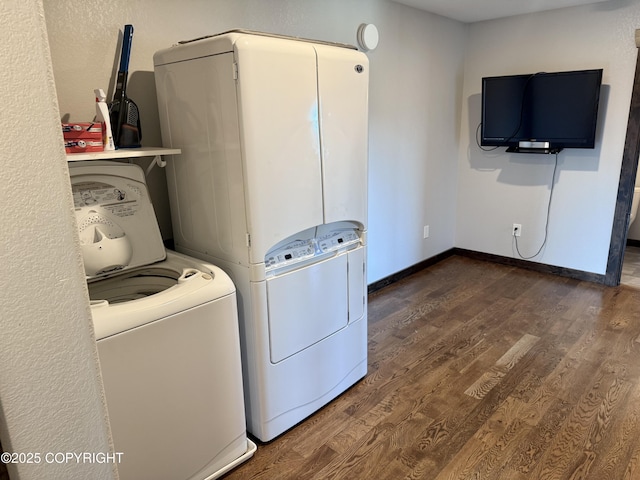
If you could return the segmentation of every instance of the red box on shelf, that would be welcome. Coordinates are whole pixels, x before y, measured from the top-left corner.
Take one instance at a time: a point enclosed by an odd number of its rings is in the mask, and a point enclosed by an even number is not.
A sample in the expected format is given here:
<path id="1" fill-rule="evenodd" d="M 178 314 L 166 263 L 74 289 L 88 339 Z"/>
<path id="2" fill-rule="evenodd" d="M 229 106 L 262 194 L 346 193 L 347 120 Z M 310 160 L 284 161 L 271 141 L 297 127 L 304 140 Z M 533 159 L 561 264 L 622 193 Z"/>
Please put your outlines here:
<path id="1" fill-rule="evenodd" d="M 65 149 L 66 153 L 76 153 L 99 152 L 104 150 L 102 135 L 101 123 L 80 122 L 78 123 L 63 123 L 62 126 Z"/>

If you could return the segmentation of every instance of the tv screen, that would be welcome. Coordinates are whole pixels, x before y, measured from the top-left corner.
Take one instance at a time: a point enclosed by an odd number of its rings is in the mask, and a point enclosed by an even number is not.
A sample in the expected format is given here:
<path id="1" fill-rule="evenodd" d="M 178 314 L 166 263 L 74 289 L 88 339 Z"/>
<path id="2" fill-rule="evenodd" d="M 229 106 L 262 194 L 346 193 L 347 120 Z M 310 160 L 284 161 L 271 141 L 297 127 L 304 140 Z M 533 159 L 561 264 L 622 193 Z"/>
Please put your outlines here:
<path id="1" fill-rule="evenodd" d="M 599 98 L 602 76 L 602 69 L 577 71 L 491 77 L 482 78 L 482 107 L 481 146 L 503 146 L 510 147 L 508 151 L 525 151 L 538 148 L 558 151 L 564 148 L 594 148 Z"/>

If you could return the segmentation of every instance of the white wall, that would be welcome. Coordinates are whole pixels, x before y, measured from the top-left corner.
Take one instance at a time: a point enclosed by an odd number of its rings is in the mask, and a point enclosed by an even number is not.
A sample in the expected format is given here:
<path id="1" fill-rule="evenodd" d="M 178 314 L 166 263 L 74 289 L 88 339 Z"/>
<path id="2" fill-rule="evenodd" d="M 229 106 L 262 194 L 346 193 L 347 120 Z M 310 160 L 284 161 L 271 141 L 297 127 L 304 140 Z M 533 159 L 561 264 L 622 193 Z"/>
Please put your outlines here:
<path id="1" fill-rule="evenodd" d="M 2 114 L 0 118 L 0 157 L 2 161 L 0 192 L 2 211 L 0 218 L 0 327 L 0 439 L 5 452 L 41 453 L 40 461 L 32 457 L 32 463 L 9 464 L 8 469 L 12 480 L 59 478 L 76 480 L 117 478 L 113 464 L 47 463 L 45 452 L 109 452 L 109 436 L 84 274 L 81 263 L 70 189 L 41 2 L 37 0 L 20 1 L 4 2 L 0 5 L 0 74 Z"/>
<path id="2" fill-rule="evenodd" d="M 496 75 L 597 68 L 604 68 L 603 88 L 596 150 L 566 150 L 560 153 L 546 246 L 534 261 L 600 274 L 605 274 L 637 52 L 634 38 L 635 30 L 640 24 L 640 2 L 619 0 L 592 5 L 477 23 L 470 26 L 465 71 L 462 130 L 459 166 L 456 247 L 517 258 L 512 242 L 511 227 L 513 223 L 523 224 L 519 243 L 523 256 L 533 255 L 542 243 L 554 160 L 553 156 L 505 153 L 504 148 L 484 153 L 476 146 L 475 132 L 480 119 L 481 77 Z"/>
<path id="3" fill-rule="evenodd" d="M 382 26 L 380 47 L 371 56 L 369 216 L 369 281 L 375 281 L 454 247 L 457 165 L 455 160 L 459 142 L 464 56 L 468 28 L 463 24 L 392 3 L 388 8 L 388 16 L 377 20 Z M 429 226 L 429 238 L 423 239 L 423 228 Z"/>
<path id="4" fill-rule="evenodd" d="M 640 218 L 638 218 L 638 212 L 636 209 L 636 218 L 633 223 L 629 226 L 628 235 L 628 239 L 636 240 L 640 240 Z M 636 176 L 636 186 L 640 188 L 640 169 L 639 169 Z"/>
<path id="5" fill-rule="evenodd" d="M 154 52 L 177 41 L 239 28 L 355 44 L 357 28 L 362 23 L 376 23 L 380 33 L 380 46 L 370 54 L 370 131 L 369 282 L 380 279 L 453 247 L 455 222 L 456 154 L 459 138 L 459 121 L 466 29 L 463 24 L 384 0 L 187 0 L 180 2 L 173 0 L 115 0 L 108 2 L 79 2 L 71 0 L 46 1 L 45 8 L 61 114 L 73 121 L 90 120 L 94 113 L 93 88 L 102 87 L 112 96 L 114 75 L 119 57 L 118 36 L 125 23 L 132 23 L 135 29 L 130 67 L 129 96 L 136 101 L 142 112 L 143 144 L 154 147 L 161 144 L 157 114 L 152 57 Z M 172 237 L 163 171 L 156 169 L 149 180 L 152 196 L 165 239 Z M 423 240 L 423 226 L 429 224 L 431 238 Z"/>

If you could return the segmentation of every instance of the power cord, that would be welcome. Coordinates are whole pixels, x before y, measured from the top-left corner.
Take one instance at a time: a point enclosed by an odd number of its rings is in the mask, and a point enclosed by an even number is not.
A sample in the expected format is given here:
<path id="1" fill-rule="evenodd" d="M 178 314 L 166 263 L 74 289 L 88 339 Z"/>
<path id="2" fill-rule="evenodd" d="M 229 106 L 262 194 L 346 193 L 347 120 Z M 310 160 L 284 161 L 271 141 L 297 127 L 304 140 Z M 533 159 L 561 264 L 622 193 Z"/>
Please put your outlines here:
<path id="1" fill-rule="evenodd" d="M 491 148 L 485 148 L 482 146 L 478 136 L 480 129 L 482 125 L 482 122 L 478 124 L 476 131 L 475 137 L 476 143 L 479 149 L 486 152 L 490 152 L 495 150 L 499 148 L 499 146 L 494 146 Z"/>
<path id="2" fill-rule="evenodd" d="M 545 232 L 543 241 L 540 247 L 534 255 L 526 257 L 521 254 L 519 250 L 518 242 L 518 238 L 515 234 L 515 230 L 513 233 L 513 237 L 515 240 L 515 245 L 516 251 L 518 255 L 521 259 L 528 260 L 533 258 L 540 254 L 547 242 L 548 234 L 550 211 L 552 202 L 553 194 L 555 187 L 555 181 L 556 173 L 558 166 L 558 152 L 555 155 L 555 164 L 551 181 L 551 186 L 549 198 L 548 203 L 546 219 L 545 224 Z"/>

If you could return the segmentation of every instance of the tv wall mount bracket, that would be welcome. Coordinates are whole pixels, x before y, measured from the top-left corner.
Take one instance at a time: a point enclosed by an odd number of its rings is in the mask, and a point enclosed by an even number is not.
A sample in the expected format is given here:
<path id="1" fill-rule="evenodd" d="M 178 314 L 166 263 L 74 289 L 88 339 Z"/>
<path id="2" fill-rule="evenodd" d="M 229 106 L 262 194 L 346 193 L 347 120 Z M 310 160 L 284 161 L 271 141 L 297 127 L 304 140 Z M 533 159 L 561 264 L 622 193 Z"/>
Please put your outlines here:
<path id="1" fill-rule="evenodd" d="M 517 146 L 508 147 L 506 151 L 512 153 L 526 153 L 549 154 L 556 154 L 563 150 L 562 148 L 551 148 L 549 142 L 537 141 L 520 141 Z"/>

